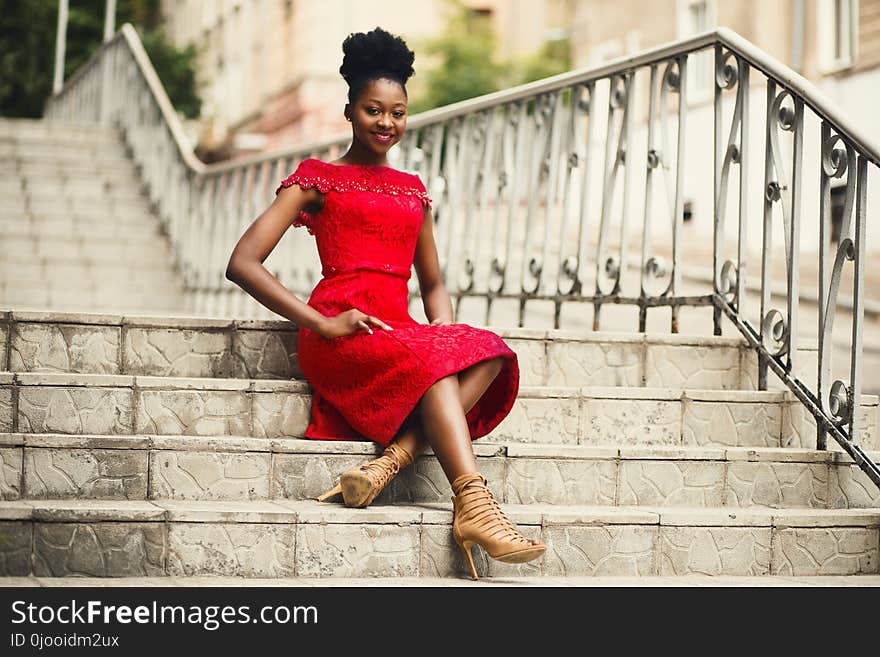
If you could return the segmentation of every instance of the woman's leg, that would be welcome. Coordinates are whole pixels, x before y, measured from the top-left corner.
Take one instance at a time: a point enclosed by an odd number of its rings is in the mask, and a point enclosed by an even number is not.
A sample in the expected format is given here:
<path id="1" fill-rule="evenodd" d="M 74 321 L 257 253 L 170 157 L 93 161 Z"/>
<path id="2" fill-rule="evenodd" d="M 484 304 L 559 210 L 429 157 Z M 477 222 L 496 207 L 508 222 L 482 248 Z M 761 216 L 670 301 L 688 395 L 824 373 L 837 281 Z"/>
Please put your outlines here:
<path id="1" fill-rule="evenodd" d="M 451 375 L 439 380 L 424 393 L 418 404 L 419 413 L 424 436 L 431 447 L 449 482 L 464 474 L 477 473 L 477 468 L 472 446 L 472 441 L 462 405 L 460 401 L 460 384 L 456 375 Z"/>
<path id="2" fill-rule="evenodd" d="M 458 373 L 458 382 L 459 402 L 464 414 L 468 413 L 488 388 L 500 372 L 503 366 L 503 357 L 496 358 L 478 363 Z M 410 417 L 406 421 L 394 441 L 398 445 L 417 457 L 429 444 L 424 432 L 418 405 Z"/>
<path id="3" fill-rule="evenodd" d="M 478 577 L 471 550 L 474 544 L 480 545 L 491 558 L 511 563 L 519 563 L 534 560 L 544 554 L 546 546 L 543 542 L 525 538 L 502 511 L 485 478 L 477 469 L 471 438 L 465 415 L 467 405 L 462 403 L 462 387 L 458 376 L 451 375 L 439 380 L 425 392 L 416 407 L 424 436 L 441 465 L 453 491 L 453 538 L 467 561 L 473 580 Z"/>
<path id="4" fill-rule="evenodd" d="M 452 435 L 465 437 L 433 448 L 446 472 L 475 472 L 475 463 L 465 415 L 479 399 L 500 371 L 503 364 L 501 357 L 476 364 L 456 375 L 451 375 L 435 383 L 423 396 L 432 399 L 439 394 L 440 406 L 432 402 L 433 413 L 441 416 L 432 422 L 432 426 L 439 425 L 435 432 L 441 436 Z M 428 442 L 425 437 L 420 400 L 382 456 L 362 466 L 353 468 L 342 475 L 339 485 L 318 497 L 320 502 L 342 493 L 347 505 L 360 507 L 369 505 L 399 469 L 408 465 L 423 451 Z M 394 451 L 391 446 L 403 449 Z M 406 451 L 406 457 L 400 452 Z"/>

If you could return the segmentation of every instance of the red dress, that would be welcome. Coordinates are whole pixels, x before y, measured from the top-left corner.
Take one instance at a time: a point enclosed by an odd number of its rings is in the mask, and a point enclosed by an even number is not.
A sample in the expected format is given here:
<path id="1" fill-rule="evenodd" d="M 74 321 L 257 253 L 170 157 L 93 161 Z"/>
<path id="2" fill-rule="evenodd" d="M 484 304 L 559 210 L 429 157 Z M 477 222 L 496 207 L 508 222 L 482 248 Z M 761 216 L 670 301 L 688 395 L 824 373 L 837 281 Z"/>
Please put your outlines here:
<path id="1" fill-rule="evenodd" d="M 432 205 L 420 177 L 382 165 L 334 165 L 309 157 L 275 191 L 297 184 L 304 189 L 315 187 L 325 196 L 322 209 L 314 215 L 302 212 L 292 225 L 305 226 L 316 239 L 323 277 L 311 293 L 308 304 L 329 318 L 354 307 L 393 326 L 392 332 L 374 326 L 372 335 L 363 330 L 331 340 L 302 327 L 298 328 L 298 352 L 300 369 L 313 390 L 310 423 L 304 433 L 307 438 L 331 440 L 372 440 L 384 446 L 391 442 L 426 390 L 438 380 L 479 362 L 500 356 L 504 358 L 502 370 L 466 416 L 472 440 L 487 434 L 509 414 L 518 392 L 520 374 L 516 355 L 495 332 L 461 323 L 437 326 L 419 323 L 408 313 L 408 286 L 415 249 L 424 214 L 423 207 Z"/>

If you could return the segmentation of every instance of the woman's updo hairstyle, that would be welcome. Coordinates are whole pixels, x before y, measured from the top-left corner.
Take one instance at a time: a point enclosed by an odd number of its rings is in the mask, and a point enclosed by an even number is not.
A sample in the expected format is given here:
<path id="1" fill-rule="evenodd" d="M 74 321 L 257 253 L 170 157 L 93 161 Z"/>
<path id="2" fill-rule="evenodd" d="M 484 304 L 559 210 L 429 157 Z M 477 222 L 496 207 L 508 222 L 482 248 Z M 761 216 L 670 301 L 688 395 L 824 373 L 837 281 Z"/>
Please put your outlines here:
<path id="1" fill-rule="evenodd" d="M 381 78 L 389 79 L 400 83 L 406 95 L 405 83 L 414 73 L 413 65 L 415 54 L 407 46 L 403 39 L 393 35 L 379 27 L 369 32 L 351 33 L 343 42 L 342 47 L 344 55 L 342 64 L 339 71 L 349 87 L 348 96 L 349 103 L 353 104 L 368 83 Z"/>

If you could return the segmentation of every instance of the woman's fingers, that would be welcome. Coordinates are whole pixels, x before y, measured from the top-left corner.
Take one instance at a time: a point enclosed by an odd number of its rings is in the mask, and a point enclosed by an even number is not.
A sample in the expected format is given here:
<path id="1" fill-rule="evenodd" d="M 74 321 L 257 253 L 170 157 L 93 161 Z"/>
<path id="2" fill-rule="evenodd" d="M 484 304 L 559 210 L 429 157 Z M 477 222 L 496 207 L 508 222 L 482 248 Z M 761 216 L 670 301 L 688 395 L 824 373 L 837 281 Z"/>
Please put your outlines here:
<path id="1" fill-rule="evenodd" d="M 374 325 L 385 330 L 393 331 L 393 327 L 384 322 L 378 318 L 364 313 L 363 317 L 356 322 L 356 324 L 359 328 L 364 329 L 371 335 L 373 331 L 370 325 Z"/>
<path id="2" fill-rule="evenodd" d="M 394 330 L 393 327 L 384 322 L 380 320 L 376 319 L 377 325 L 381 326 L 383 329 L 388 330 Z"/>
<path id="3" fill-rule="evenodd" d="M 367 316 L 367 320 L 371 322 L 375 325 L 385 330 L 393 330 L 393 327 L 387 324 L 376 317 L 371 316 Z"/>

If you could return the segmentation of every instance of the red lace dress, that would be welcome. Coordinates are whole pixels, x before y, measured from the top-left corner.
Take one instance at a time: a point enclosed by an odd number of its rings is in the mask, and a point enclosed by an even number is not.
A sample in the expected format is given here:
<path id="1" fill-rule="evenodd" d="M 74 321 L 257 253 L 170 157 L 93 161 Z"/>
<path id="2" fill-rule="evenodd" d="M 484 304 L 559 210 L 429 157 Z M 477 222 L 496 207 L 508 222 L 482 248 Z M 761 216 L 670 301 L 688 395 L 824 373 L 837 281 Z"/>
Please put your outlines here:
<path id="1" fill-rule="evenodd" d="M 384 446 L 391 442 L 426 390 L 439 379 L 461 371 L 478 362 L 503 356 L 503 369 L 466 416 L 472 440 L 487 434 L 509 414 L 518 392 L 520 374 L 516 355 L 495 332 L 461 323 L 438 326 L 418 323 L 408 312 L 408 286 L 416 244 L 424 214 L 423 207 L 432 205 L 420 177 L 382 165 L 334 165 L 309 157 L 275 191 L 297 184 L 304 189 L 315 187 L 325 196 L 322 209 L 314 215 L 302 212 L 292 225 L 305 226 L 316 239 L 323 276 L 310 295 L 308 304 L 329 318 L 354 307 L 387 323 L 394 331 L 374 327 L 371 335 L 364 330 L 328 340 L 304 327 L 299 327 L 298 350 L 300 367 L 313 392 L 310 422 L 304 434 L 307 438 L 334 440 L 372 440 Z"/>

